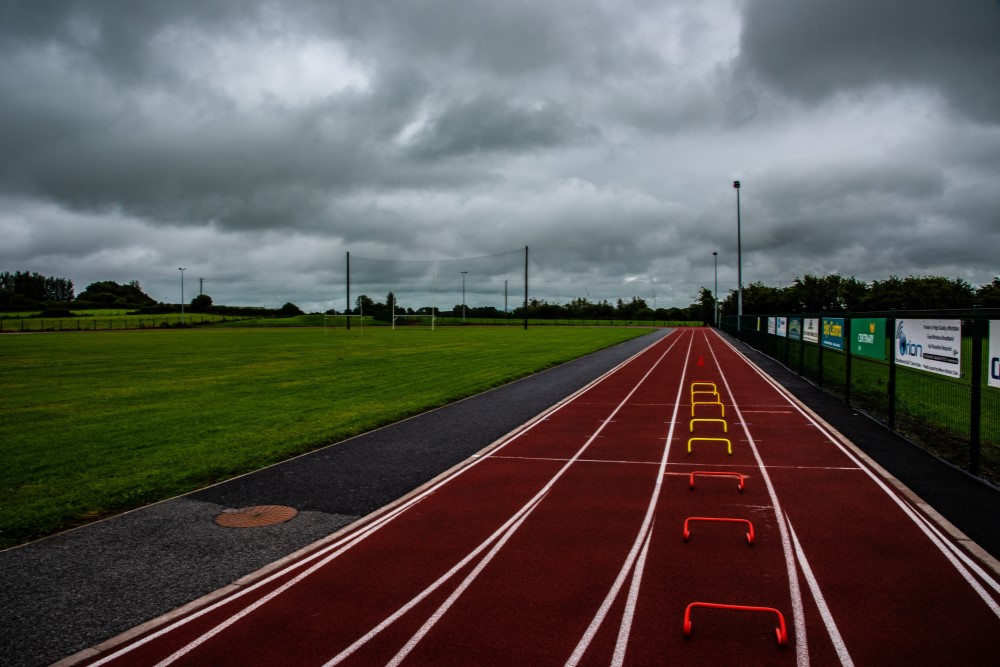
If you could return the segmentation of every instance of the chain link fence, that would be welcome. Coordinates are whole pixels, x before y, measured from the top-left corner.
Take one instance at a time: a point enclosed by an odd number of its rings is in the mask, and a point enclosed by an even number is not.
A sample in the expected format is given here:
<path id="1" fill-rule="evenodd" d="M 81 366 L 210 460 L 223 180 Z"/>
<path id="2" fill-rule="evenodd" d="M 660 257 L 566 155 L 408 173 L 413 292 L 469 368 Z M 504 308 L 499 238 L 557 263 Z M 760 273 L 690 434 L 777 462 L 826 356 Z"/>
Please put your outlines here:
<path id="1" fill-rule="evenodd" d="M 867 414 L 942 459 L 996 485 L 1000 485 L 1000 309 L 973 309 L 969 310 L 848 313 L 821 313 L 763 316 L 723 316 L 721 329 L 778 361 L 857 410 Z"/>

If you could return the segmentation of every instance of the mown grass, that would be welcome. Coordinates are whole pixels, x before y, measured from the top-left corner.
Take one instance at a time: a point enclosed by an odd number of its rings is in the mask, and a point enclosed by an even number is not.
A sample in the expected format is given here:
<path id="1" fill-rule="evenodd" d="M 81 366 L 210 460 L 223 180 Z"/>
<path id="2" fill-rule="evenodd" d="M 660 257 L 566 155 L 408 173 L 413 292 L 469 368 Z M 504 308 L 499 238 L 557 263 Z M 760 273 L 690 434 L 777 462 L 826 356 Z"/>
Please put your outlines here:
<path id="1" fill-rule="evenodd" d="M 464 327 L 403 331 L 372 327 L 363 329 L 204 329 L 91 334 L 11 335 L 0 337 L 0 382 L 5 396 L 0 425 L 0 549 L 234 476 L 464 397 L 641 334 L 646 331 L 621 327 L 533 329 Z"/>

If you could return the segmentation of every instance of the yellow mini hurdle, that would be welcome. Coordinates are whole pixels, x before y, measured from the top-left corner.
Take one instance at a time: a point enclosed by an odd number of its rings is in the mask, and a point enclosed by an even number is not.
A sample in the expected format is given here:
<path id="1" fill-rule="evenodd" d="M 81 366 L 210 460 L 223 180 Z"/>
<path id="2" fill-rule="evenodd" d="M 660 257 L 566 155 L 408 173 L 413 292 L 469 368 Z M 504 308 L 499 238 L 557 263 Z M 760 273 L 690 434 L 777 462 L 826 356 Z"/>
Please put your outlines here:
<path id="1" fill-rule="evenodd" d="M 724 433 L 728 433 L 728 427 L 727 423 L 725 419 L 713 418 L 694 418 L 690 420 L 689 432 L 693 432 L 695 422 L 707 422 L 711 423 L 715 422 L 723 424 Z"/>
<path id="2" fill-rule="evenodd" d="M 688 440 L 687 449 L 689 455 L 692 451 L 692 443 L 696 441 L 717 442 L 726 442 L 728 455 L 732 455 L 732 445 L 730 440 L 726 438 L 710 437 L 693 437 Z"/>
<path id="3" fill-rule="evenodd" d="M 692 401 L 691 410 L 691 416 L 694 417 L 695 411 L 696 406 L 706 405 L 710 405 L 714 406 L 717 405 L 720 409 L 722 417 L 725 417 L 725 412 L 723 403 L 719 399 L 714 401 Z"/>

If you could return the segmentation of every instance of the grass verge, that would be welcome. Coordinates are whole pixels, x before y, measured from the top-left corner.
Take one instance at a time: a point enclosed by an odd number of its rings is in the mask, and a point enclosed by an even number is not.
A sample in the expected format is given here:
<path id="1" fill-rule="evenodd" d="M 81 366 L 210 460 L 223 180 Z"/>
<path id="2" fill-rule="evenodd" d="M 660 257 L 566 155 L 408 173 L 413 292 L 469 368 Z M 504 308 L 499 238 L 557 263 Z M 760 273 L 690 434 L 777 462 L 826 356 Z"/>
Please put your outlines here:
<path id="1" fill-rule="evenodd" d="M 0 425 L 0 549 L 48 534 L 232 477 L 484 390 L 642 334 L 647 330 L 618 327 L 584 328 L 545 327 L 535 329 L 464 327 L 398 332 L 375 327 L 349 331 L 329 329 L 198 329 L 88 334 L 13 335 L 0 337 L 0 384 L 6 392 Z"/>

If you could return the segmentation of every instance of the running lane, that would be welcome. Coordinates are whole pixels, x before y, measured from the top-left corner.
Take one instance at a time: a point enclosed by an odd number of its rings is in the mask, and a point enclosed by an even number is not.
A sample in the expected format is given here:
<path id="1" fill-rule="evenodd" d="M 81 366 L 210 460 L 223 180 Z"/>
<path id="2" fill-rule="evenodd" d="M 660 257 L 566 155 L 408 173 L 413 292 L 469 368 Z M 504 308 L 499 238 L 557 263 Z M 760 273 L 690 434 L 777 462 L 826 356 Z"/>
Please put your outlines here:
<path id="1" fill-rule="evenodd" d="M 993 664 L 1000 648 L 999 585 L 973 560 L 944 536 L 857 455 L 711 329 L 675 331 L 454 471 L 392 508 L 348 530 L 331 543 L 208 606 L 107 651 L 92 664 L 264 665 L 481 664 L 570 665 L 725 664 Z M 685 612 L 690 611 L 689 637 L 683 633 Z M 787 632 L 779 646 L 779 615 Z"/>

